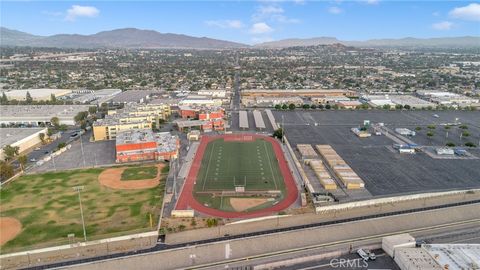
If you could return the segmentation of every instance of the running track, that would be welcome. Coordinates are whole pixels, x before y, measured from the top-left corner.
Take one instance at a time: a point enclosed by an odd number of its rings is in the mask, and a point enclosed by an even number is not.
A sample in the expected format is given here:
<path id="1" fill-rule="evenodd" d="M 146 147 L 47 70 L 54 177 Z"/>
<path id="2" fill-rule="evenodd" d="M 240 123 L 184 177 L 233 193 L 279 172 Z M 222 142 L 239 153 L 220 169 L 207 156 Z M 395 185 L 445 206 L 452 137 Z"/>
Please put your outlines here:
<path id="1" fill-rule="evenodd" d="M 176 206 L 175 210 L 183 210 L 192 209 L 206 215 L 224 218 L 250 218 L 264 216 L 276 213 L 287 208 L 296 201 L 298 197 L 298 193 L 296 185 L 280 145 L 277 140 L 271 137 L 253 134 L 244 134 L 240 135 L 230 134 L 225 135 L 211 136 L 203 136 L 201 140 L 188 175 L 185 182 L 182 192 Z M 286 192 L 286 197 L 281 201 L 272 207 L 258 210 L 246 213 L 242 212 L 232 212 L 224 211 L 207 207 L 197 201 L 193 196 L 193 189 L 196 178 L 199 171 L 204 154 L 208 143 L 214 140 L 222 138 L 226 140 L 234 140 L 242 138 L 244 136 L 250 136 L 254 139 L 261 138 L 271 143 L 274 151 L 279 163 L 279 167 L 285 182 Z"/>

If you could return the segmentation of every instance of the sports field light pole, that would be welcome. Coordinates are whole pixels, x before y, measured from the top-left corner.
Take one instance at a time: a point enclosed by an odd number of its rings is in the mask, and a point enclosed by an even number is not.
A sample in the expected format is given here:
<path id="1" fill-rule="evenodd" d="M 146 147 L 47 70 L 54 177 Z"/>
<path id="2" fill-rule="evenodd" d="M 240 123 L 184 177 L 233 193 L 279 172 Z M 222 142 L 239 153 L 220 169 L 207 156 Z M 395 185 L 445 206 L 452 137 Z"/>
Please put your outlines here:
<path id="1" fill-rule="evenodd" d="M 87 241 L 86 231 L 84 218 L 82 204 L 81 200 L 80 191 L 84 189 L 84 186 L 76 186 L 72 188 L 76 191 L 77 191 L 79 200 L 80 209 L 82 222 L 84 238 L 85 242 Z"/>

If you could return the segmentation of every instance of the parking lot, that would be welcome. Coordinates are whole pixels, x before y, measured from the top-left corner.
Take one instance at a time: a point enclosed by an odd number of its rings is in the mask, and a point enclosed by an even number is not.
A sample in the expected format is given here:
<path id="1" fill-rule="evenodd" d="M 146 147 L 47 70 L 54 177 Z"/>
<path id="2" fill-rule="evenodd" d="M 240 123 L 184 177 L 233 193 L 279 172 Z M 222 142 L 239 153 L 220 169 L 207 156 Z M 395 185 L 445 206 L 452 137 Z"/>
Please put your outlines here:
<path id="1" fill-rule="evenodd" d="M 364 120 L 368 120 L 372 123 L 383 123 L 391 129 L 402 127 L 414 130 L 418 126 L 422 127 L 417 136 L 409 137 L 413 142 L 422 145 L 428 145 L 445 146 L 445 130 L 442 124 L 455 122 L 455 117 L 460 122 L 467 125 L 470 135 L 468 140 L 477 144 L 480 139 L 480 112 L 466 112 L 460 111 L 446 112 L 416 111 L 412 112 L 386 111 L 274 111 L 276 121 L 280 123 L 283 115 L 286 134 L 293 148 L 299 143 L 316 144 L 330 144 L 338 153 L 366 183 L 366 187 L 374 196 L 470 188 L 480 188 L 480 159 L 461 160 L 457 159 L 434 159 L 424 153 L 408 154 L 400 154 L 391 147 L 395 143 L 385 136 L 372 136 L 368 138 L 359 138 L 351 132 L 349 128 L 361 126 Z M 458 127 L 451 127 L 448 139 L 458 145 L 467 140 L 459 138 Z M 436 125 L 433 137 L 426 137 L 427 125 Z M 475 156 L 480 157 L 479 147 L 466 149 Z M 438 117 L 432 116 L 437 113 Z"/>
<path id="2" fill-rule="evenodd" d="M 71 148 L 60 155 L 50 160 L 39 166 L 34 166 L 29 172 L 40 172 L 56 170 L 63 170 L 80 168 L 101 166 L 115 164 L 115 141 L 108 141 L 90 142 L 91 131 L 81 136 L 81 143 L 80 138 L 71 142 Z M 43 152 L 43 149 L 39 150 Z"/>

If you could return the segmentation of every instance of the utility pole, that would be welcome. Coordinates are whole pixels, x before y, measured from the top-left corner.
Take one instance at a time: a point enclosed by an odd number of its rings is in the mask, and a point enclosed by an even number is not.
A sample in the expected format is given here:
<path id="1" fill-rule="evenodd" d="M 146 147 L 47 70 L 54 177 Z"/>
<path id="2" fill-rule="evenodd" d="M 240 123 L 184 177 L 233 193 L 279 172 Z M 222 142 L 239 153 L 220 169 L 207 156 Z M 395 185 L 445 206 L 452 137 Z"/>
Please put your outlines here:
<path id="1" fill-rule="evenodd" d="M 72 188 L 76 191 L 77 191 L 78 195 L 79 202 L 81 215 L 83 229 L 84 239 L 85 243 L 87 240 L 86 231 L 84 218 L 82 204 L 81 200 L 80 191 L 84 189 L 84 186 L 76 186 Z"/>

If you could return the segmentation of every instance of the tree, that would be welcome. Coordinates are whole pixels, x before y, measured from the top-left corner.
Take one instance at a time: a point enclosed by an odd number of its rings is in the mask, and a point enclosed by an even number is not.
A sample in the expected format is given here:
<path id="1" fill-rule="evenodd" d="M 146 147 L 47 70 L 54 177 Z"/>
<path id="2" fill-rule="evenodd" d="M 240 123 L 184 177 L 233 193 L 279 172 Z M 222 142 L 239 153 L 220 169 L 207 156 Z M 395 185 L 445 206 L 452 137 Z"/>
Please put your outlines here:
<path id="1" fill-rule="evenodd" d="M 444 129 L 449 130 L 451 127 L 447 125 L 448 126 L 444 126 Z"/>
<path id="2" fill-rule="evenodd" d="M 405 106 L 404 104 L 404 109 L 409 110 L 411 109 L 411 106 L 407 104 Z"/>
<path id="3" fill-rule="evenodd" d="M 54 134 L 54 130 L 50 128 L 47 129 L 47 134 L 49 137 L 53 135 Z"/>
<path id="4" fill-rule="evenodd" d="M 461 129 L 465 129 L 463 130 L 468 129 L 468 126 L 464 125 L 460 125 L 459 128 Z"/>
<path id="5" fill-rule="evenodd" d="M 295 104 L 291 103 L 291 105 L 290 103 L 288 107 L 290 110 L 294 110 L 296 108 Z"/>
<path id="6" fill-rule="evenodd" d="M 462 137 L 469 137 L 470 135 L 471 134 L 467 131 L 463 131 L 465 132 L 462 132 Z"/>
<path id="7" fill-rule="evenodd" d="M 436 128 L 435 125 L 428 125 L 427 128 L 433 130 Z"/>
<path id="8" fill-rule="evenodd" d="M 398 109 L 400 110 L 404 107 L 400 104 L 397 104 L 395 105 L 395 109 L 399 110 Z"/>
<path id="9" fill-rule="evenodd" d="M 302 108 L 306 110 L 309 109 L 310 109 L 310 105 L 308 104 L 304 104 L 303 103 Z"/>
<path id="10" fill-rule="evenodd" d="M 471 142 L 467 142 L 466 141 L 465 146 L 470 147 L 475 147 L 477 146 L 473 143 Z"/>
<path id="11" fill-rule="evenodd" d="M 415 130 L 418 131 L 422 130 L 422 128 L 420 127 L 416 127 Z"/>
<path id="12" fill-rule="evenodd" d="M 432 131 L 428 131 L 426 135 L 430 138 L 434 136 L 434 133 Z"/>
<path id="13" fill-rule="evenodd" d="M 57 130 L 60 124 L 60 121 L 58 117 L 52 117 L 50 120 L 50 122 Z"/>
<path id="14" fill-rule="evenodd" d="M 88 112 L 92 115 L 96 114 L 97 110 L 97 107 L 95 106 L 91 106 L 93 107 L 89 107 Z"/>
<path id="15" fill-rule="evenodd" d="M 315 110 L 317 107 L 315 104 L 312 104 L 310 107 L 310 108 Z"/>
<path id="16" fill-rule="evenodd" d="M 274 131 L 273 136 L 274 137 L 280 139 L 282 139 L 283 135 L 283 130 L 282 128 L 278 128 L 278 129 Z"/>
<path id="17" fill-rule="evenodd" d="M 22 171 L 24 170 L 27 163 L 28 159 L 26 155 L 20 155 L 17 159 L 20 165 Z"/>
<path id="18" fill-rule="evenodd" d="M 1 180 L 5 180 L 8 179 L 14 175 L 14 170 L 12 165 L 6 162 L 2 161 L 0 161 L 0 178 Z"/>
<path id="19" fill-rule="evenodd" d="M 325 107 L 325 109 L 329 109 L 327 110 L 331 109 L 331 105 L 330 104 L 326 104 Z"/>
<path id="20" fill-rule="evenodd" d="M 50 100 L 52 104 L 56 104 L 57 100 L 55 94 L 52 93 L 50 97 Z"/>
<path id="21" fill-rule="evenodd" d="M 43 145 L 45 142 L 45 133 L 39 133 L 39 138 L 41 141 Z"/>
<path id="22" fill-rule="evenodd" d="M 450 147 L 454 147 L 455 145 L 456 144 L 452 142 L 448 142 L 447 141 L 446 146 Z"/>
<path id="23" fill-rule="evenodd" d="M 318 108 L 322 110 L 323 108 L 324 110 L 324 105 L 323 104 L 319 104 L 318 107 Z"/>
<path id="24" fill-rule="evenodd" d="M 67 125 L 63 124 L 61 124 L 58 128 L 59 131 L 66 131 L 68 129 Z"/>
<path id="25" fill-rule="evenodd" d="M 8 104 L 8 99 L 5 93 L 6 92 L 2 92 L 2 97 L 0 99 L 0 103 L 1 105 L 5 105 Z"/>
<path id="26" fill-rule="evenodd" d="M 282 109 L 281 108 L 281 106 L 282 105 L 279 104 L 275 105 L 275 109 L 278 110 Z"/>
<path id="27" fill-rule="evenodd" d="M 288 105 L 284 104 L 282 106 L 283 111 L 284 110 L 288 109 Z"/>
<path id="28" fill-rule="evenodd" d="M 384 104 L 382 108 L 385 110 L 390 110 L 391 108 L 392 107 L 388 104 L 385 104 L 385 106 Z"/>
<path id="29" fill-rule="evenodd" d="M 66 143 L 64 142 L 62 142 L 57 145 L 57 149 L 59 150 L 65 147 L 66 147 Z"/>
<path id="30" fill-rule="evenodd" d="M 74 121 L 77 123 L 81 123 L 79 122 L 86 120 L 88 116 L 88 112 L 86 111 L 81 112 L 77 113 L 78 114 L 74 117 Z"/>
<path id="31" fill-rule="evenodd" d="M 215 218 L 208 218 L 206 221 L 208 227 L 213 227 L 218 225 L 218 220 Z"/>
<path id="32" fill-rule="evenodd" d="M 33 98 L 32 98 L 30 93 L 28 92 L 30 91 L 27 91 L 26 96 L 26 104 L 32 104 L 33 102 Z"/>
<path id="33" fill-rule="evenodd" d="M 5 158 L 6 161 L 10 161 L 14 159 L 19 153 L 19 147 L 17 146 L 6 145 L 3 149 Z"/>

